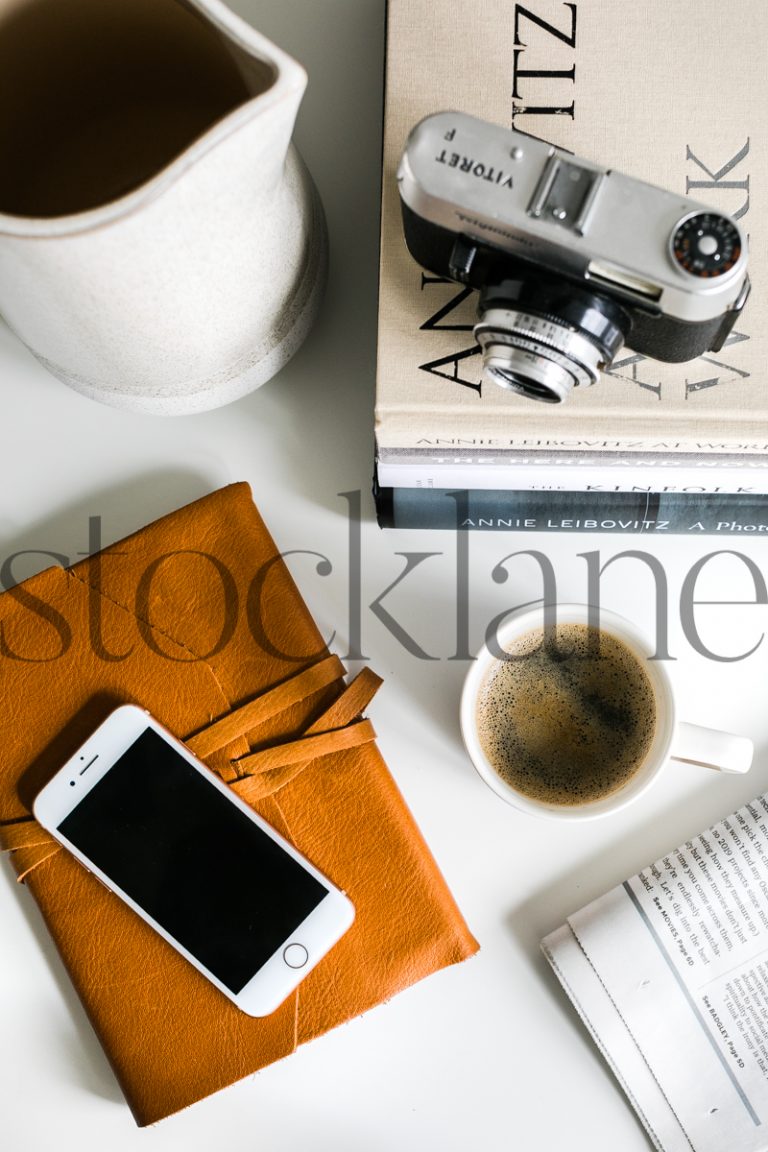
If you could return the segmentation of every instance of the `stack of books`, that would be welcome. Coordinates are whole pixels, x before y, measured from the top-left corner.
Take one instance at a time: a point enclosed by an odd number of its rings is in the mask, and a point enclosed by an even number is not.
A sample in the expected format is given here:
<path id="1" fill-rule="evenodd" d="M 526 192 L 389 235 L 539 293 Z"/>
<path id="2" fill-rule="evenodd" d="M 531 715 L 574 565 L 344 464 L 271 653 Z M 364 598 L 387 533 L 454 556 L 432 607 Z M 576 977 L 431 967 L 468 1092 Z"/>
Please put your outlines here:
<path id="1" fill-rule="evenodd" d="M 766 84 L 762 47 L 768 37 L 768 11 L 750 5 L 737 63 L 721 46 L 732 41 L 734 11 L 715 0 L 673 5 L 661 0 L 630 7 L 611 0 L 530 0 L 525 4 L 491 0 L 457 6 L 444 0 L 389 0 L 376 417 L 376 503 L 381 526 L 768 534 L 768 333 L 760 320 L 768 254 L 768 226 L 757 199 L 768 184 L 768 154 L 760 127 Z M 722 350 L 683 364 L 665 364 L 624 348 L 598 384 L 577 390 L 561 405 L 524 398 L 482 377 L 482 356 L 471 332 L 477 315 L 475 291 L 417 266 L 404 245 L 396 172 L 409 131 L 426 115 L 453 108 L 545 139 L 595 163 L 687 195 L 739 220 L 749 237 L 752 294 Z"/>

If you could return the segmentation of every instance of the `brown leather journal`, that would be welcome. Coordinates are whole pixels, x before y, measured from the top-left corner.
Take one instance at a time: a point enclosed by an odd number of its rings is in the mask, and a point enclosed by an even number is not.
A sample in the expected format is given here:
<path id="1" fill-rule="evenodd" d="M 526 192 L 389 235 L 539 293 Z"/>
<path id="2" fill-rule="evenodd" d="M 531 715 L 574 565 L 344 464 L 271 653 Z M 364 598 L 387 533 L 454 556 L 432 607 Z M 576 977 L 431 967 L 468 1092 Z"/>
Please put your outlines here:
<path id="1" fill-rule="evenodd" d="M 376 746 L 370 722 L 360 716 L 378 681 L 368 670 L 346 687 L 340 662 L 329 653 L 244 484 L 238 483 L 189 505 L 70 569 L 51 568 L 0 596 L 0 745 L 0 841 L 36 900 L 139 1125 L 152 1123 L 294 1051 L 297 1046 L 381 1002 L 423 977 L 476 952 L 475 943 Z M 29 816 L 35 793 L 109 711 L 124 701 L 140 704 L 193 746 L 195 751 L 354 901 L 356 923 L 280 1009 L 266 1019 L 252 1019 L 239 1011 L 167 943 L 44 833 Z M 221 876 L 221 884 L 248 883 L 248 877 Z"/>

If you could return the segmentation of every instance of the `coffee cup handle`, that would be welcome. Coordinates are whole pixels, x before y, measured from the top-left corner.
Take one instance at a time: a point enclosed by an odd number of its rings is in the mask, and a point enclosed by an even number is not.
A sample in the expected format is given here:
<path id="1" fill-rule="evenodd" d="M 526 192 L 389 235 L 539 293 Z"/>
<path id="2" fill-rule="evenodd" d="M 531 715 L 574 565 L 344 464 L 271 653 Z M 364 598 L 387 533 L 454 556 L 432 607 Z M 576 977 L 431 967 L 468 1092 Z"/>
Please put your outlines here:
<path id="1" fill-rule="evenodd" d="M 752 741 L 748 738 L 680 721 L 677 727 L 670 754 L 671 759 L 724 772 L 744 774 L 751 766 L 754 749 Z"/>

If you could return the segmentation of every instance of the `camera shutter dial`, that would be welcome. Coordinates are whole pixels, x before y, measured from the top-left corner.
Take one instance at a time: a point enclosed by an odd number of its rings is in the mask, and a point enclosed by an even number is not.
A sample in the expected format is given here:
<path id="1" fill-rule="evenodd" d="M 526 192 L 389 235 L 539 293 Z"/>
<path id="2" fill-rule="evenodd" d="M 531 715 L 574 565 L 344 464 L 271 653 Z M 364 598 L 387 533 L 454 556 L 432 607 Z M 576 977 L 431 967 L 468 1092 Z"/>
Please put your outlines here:
<path id="1" fill-rule="evenodd" d="M 672 238 L 672 253 L 677 264 L 685 271 L 698 278 L 712 278 L 721 276 L 733 269 L 741 254 L 741 239 L 737 228 L 728 218 L 716 213 L 698 213 L 687 218 L 679 225 Z"/>

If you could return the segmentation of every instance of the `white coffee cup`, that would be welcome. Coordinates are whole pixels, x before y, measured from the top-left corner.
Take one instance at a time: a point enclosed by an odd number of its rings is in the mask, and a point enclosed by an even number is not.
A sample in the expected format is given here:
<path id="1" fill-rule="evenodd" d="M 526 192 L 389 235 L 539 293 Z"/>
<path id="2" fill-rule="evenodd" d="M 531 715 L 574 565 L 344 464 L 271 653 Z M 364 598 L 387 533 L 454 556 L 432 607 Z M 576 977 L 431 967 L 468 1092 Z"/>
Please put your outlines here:
<path id="1" fill-rule="evenodd" d="M 745 773 L 751 765 L 754 747 L 748 738 L 683 722 L 678 719 L 673 686 L 664 662 L 649 659 L 652 650 L 642 633 L 627 619 L 601 608 L 598 612 L 584 604 L 559 604 L 546 614 L 543 606 L 515 614 L 500 628 L 496 637 L 496 652 L 510 649 L 516 640 L 528 633 L 556 624 L 598 624 L 601 631 L 623 642 L 641 665 L 653 689 L 656 707 L 656 724 L 652 741 L 642 762 L 625 784 L 615 791 L 595 801 L 573 805 L 550 803 L 524 795 L 502 779 L 487 758 L 479 736 L 477 718 L 479 691 L 488 672 L 500 659 L 487 644 L 480 650 L 467 675 L 462 696 L 460 716 L 462 736 L 471 760 L 480 775 L 496 794 L 522 812 L 564 820 L 581 820 L 599 817 L 622 809 L 642 795 L 656 779 L 668 760 L 677 760 L 725 772 Z"/>

